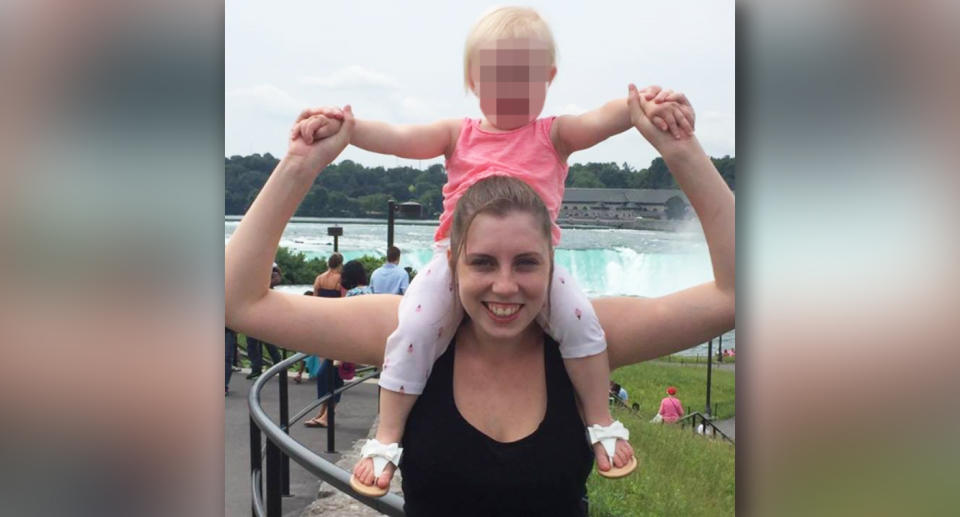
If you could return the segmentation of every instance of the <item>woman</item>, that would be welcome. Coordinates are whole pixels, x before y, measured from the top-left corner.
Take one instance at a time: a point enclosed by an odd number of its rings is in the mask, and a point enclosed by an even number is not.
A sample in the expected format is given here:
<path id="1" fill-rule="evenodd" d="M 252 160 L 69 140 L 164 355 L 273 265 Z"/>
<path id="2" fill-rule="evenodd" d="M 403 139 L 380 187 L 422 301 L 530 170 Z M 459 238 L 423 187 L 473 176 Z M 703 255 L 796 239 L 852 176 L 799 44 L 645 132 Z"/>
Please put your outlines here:
<path id="1" fill-rule="evenodd" d="M 318 399 L 329 393 L 329 376 L 334 375 L 334 389 L 338 389 L 343 386 L 344 380 L 351 380 L 356 366 L 350 362 L 343 362 L 326 359 L 321 361 L 316 374 Z M 366 273 L 362 264 L 356 260 L 352 260 L 342 265 L 339 278 L 340 286 L 345 292 L 345 296 L 349 297 L 366 294 L 372 294 L 367 282 Z M 328 424 L 327 417 L 328 404 L 324 401 L 318 414 L 312 419 L 305 421 L 304 425 L 308 427 L 315 427 L 326 428 Z M 334 397 L 335 403 L 339 403 L 341 397 L 339 394 Z M 339 253 L 334 253 L 335 256 L 340 257 Z"/>
<path id="2" fill-rule="evenodd" d="M 575 515 L 582 513 L 580 505 L 591 460 L 580 422 L 573 422 L 576 408 L 568 378 L 556 364 L 559 356 L 534 319 L 545 303 L 553 257 L 549 231 L 544 232 L 543 210 L 535 206 L 519 207 L 506 203 L 502 211 L 464 210 L 458 219 L 460 245 L 450 247 L 457 293 L 467 315 L 447 352 L 438 361 L 428 382 L 433 408 L 419 403 L 410 417 L 403 445 L 409 450 L 403 455 L 405 508 L 408 514 L 532 514 Z M 321 170 L 335 159 L 348 142 L 355 121 L 348 105 L 342 126 L 309 110 L 302 113 L 293 131 L 287 156 L 280 162 L 230 240 L 226 252 L 226 324 L 240 331 L 251 332 L 290 348 L 365 364 L 382 364 L 385 338 L 396 328 L 399 297 L 386 295 L 361 296 L 339 301 L 283 296 L 250 279 L 267 270 L 285 225 Z M 712 260 L 714 281 L 658 298 L 606 298 L 593 302 L 606 334 L 610 369 L 658 357 L 693 346 L 734 327 L 735 310 L 734 198 L 695 138 L 677 139 L 656 129 L 644 115 L 638 91 L 631 84 L 629 101 L 632 125 L 657 149 L 700 217 Z M 468 438 L 478 445 L 458 449 L 454 443 L 431 443 L 430 424 L 458 425 L 464 432 L 452 437 Z M 597 462 L 610 466 L 602 449 L 594 447 Z M 506 318 L 493 313 L 490 304 L 512 311 Z M 457 418 L 437 418 L 427 414 L 439 409 Z M 373 472 L 354 472 L 364 483 L 373 478 Z M 621 466 L 627 458 L 615 457 L 614 466 Z M 376 480 L 384 487 L 387 471 Z M 328 137 L 313 141 L 321 133 Z"/>
<path id="3" fill-rule="evenodd" d="M 352 260 L 343 265 L 341 276 L 341 285 L 345 292 L 346 297 L 368 294 L 373 294 L 368 282 L 366 272 L 361 262 L 357 260 Z"/>
<path id="4" fill-rule="evenodd" d="M 684 415 L 684 412 L 681 401 L 675 396 L 677 392 L 676 388 L 671 386 L 666 389 L 668 396 L 662 399 L 659 407 L 658 414 L 663 422 L 670 423 L 674 423 Z"/>
<path id="5" fill-rule="evenodd" d="M 344 291 L 341 285 L 341 280 L 343 260 L 343 256 L 338 252 L 334 252 L 327 258 L 327 270 L 317 276 L 313 286 L 314 296 L 330 298 L 337 298 L 342 297 Z"/>
<path id="6" fill-rule="evenodd" d="M 343 296 L 344 291 L 340 283 L 342 270 L 343 258 L 339 252 L 334 252 L 327 258 L 327 270 L 317 276 L 314 283 L 313 290 L 308 292 L 313 296 L 332 298 L 339 298 Z M 295 382 L 300 383 L 302 379 L 302 367 L 306 366 L 312 378 L 319 377 L 322 364 L 322 360 L 310 354 L 301 364 L 301 369 L 295 377 Z M 322 427 L 326 426 L 313 425 L 317 418 L 304 422 L 310 427 Z"/>

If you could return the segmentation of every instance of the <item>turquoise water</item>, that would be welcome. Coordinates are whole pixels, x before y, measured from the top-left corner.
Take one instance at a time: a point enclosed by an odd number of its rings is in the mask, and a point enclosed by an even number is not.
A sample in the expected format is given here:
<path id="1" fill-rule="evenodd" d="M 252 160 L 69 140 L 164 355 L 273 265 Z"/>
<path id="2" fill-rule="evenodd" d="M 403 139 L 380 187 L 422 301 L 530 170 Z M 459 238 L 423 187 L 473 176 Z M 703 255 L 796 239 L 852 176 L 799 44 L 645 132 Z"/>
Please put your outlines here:
<path id="1" fill-rule="evenodd" d="M 555 260 L 572 274 L 589 296 L 659 296 L 709 281 L 712 274 L 706 243 L 701 233 L 674 233 L 639 230 L 592 229 L 564 229 L 562 240 L 555 253 Z M 333 237 L 327 236 L 327 228 L 336 225 L 343 227 L 343 235 L 339 240 L 339 250 L 347 261 L 365 255 L 384 256 L 386 247 L 387 229 L 385 221 L 346 219 L 315 219 L 290 221 L 285 230 L 280 245 L 305 254 L 308 258 L 328 256 L 333 250 Z M 401 266 L 420 270 L 432 257 L 431 247 L 436 224 L 395 224 L 394 243 L 402 249 Z M 225 242 L 229 240 L 239 221 L 230 216 L 225 222 Z M 723 335 L 724 349 L 735 347 L 735 330 Z M 300 293 L 311 286 L 279 286 L 281 290 Z M 705 345 L 687 350 L 688 354 L 704 354 L 706 349 Z"/>

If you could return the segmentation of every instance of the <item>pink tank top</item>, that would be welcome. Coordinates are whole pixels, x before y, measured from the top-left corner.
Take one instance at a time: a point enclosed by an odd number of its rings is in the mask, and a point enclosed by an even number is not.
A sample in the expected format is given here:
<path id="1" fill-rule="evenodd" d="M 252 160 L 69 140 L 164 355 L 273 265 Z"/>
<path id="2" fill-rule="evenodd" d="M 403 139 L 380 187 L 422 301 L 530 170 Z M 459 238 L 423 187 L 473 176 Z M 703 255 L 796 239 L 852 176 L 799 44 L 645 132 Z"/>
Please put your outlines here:
<path id="1" fill-rule="evenodd" d="M 508 132 L 496 133 L 481 129 L 479 120 L 465 118 L 453 153 L 446 161 L 448 180 L 442 189 L 444 210 L 440 218 L 440 224 L 435 234 L 435 241 L 448 238 L 455 207 L 463 193 L 475 183 L 487 177 L 499 175 L 516 178 L 528 184 L 539 194 L 548 210 L 552 223 L 552 239 L 554 246 L 559 245 L 561 233 L 556 222 L 562 202 L 565 181 L 569 168 L 556 152 L 550 137 L 550 129 L 556 117 L 535 120 L 524 126 Z"/>

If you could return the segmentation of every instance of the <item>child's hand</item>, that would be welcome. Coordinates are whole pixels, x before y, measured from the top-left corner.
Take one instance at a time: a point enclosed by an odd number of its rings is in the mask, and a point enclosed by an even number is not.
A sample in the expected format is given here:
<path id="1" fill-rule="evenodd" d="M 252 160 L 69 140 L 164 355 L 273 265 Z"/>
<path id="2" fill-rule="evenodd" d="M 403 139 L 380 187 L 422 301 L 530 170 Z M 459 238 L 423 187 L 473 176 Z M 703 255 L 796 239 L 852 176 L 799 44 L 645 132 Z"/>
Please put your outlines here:
<path id="1" fill-rule="evenodd" d="M 333 118 L 329 118 L 319 113 L 317 109 L 309 109 L 302 112 L 292 128 L 289 141 L 288 156 L 295 157 L 304 161 L 308 169 L 318 171 L 328 164 L 332 162 L 349 142 L 354 122 L 351 109 L 347 106 L 343 111 L 343 121 Z"/>
<path id="2" fill-rule="evenodd" d="M 640 91 L 641 106 L 645 114 L 660 130 L 671 133 L 677 139 L 692 136 L 695 125 L 695 114 L 684 94 L 668 89 L 664 90 L 654 84 Z"/>
<path id="3" fill-rule="evenodd" d="M 695 138 L 691 137 L 678 139 L 668 131 L 664 131 L 660 128 L 647 116 L 643 107 L 643 103 L 653 103 L 653 99 L 646 101 L 643 94 L 631 83 L 628 89 L 628 104 L 631 123 L 660 154 L 664 155 L 676 148 L 685 146 Z"/>
<path id="4" fill-rule="evenodd" d="M 315 109 L 310 109 L 303 112 L 291 131 L 291 139 L 295 140 L 299 138 L 308 145 L 321 140 L 337 133 L 342 125 L 342 119 L 334 118 L 318 113 Z"/>

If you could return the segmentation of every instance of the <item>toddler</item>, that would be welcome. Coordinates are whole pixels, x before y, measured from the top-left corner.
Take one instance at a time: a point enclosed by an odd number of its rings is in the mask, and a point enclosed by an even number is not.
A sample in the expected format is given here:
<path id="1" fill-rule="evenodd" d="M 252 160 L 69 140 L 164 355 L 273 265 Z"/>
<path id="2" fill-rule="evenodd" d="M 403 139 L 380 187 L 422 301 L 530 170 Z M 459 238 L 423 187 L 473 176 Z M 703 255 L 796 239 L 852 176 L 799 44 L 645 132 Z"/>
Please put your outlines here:
<path id="1" fill-rule="evenodd" d="M 556 223 L 568 170 L 567 159 L 571 153 L 590 147 L 631 127 L 627 99 L 617 99 L 582 115 L 539 118 L 550 83 L 556 74 L 554 41 L 550 29 L 533 9 L 509 7 L 493 10 L 480 19 L 469 34 L 464 54 L 464 85 L 479 98 L 483 119 L 443 120 L 426 125 L 402 126 L 356 119 L 350 143 L 370 151 L 414 159 L 445 156 L 448 180 L 443 189 L 443 212 L 435 236 L 434 257 L 418 274 L 400 303 L 398 329 L 388 338 L 381 377 L 380 422 L 375 438 L 365 444 L 350 484 L 360 493 L 375 496 L 385 495 L 402 450 L 399 445 L 409 412 L 426 384 L 433 364 L 447 348 L 463 316 L 448 263 L 449 233 L 454 209 L 463 192 L 477 181 L 493 175 L 508 175 L 526 182 L 541 196 L 551 215 L 554 247 L 562 235 Z M 607 477 L 620 477 L 634 471 L 636 463 L 625 426 L 612 419 L 608 405 L 609 366 L 604 334 L 591 304 L 569 273 L 557 265 L 553 274 L 549 301 L 537 321 L 558 343 L 569 376 L 579 398 L 597 458 L 598 473 Z M 681 138 L 693 132 L 693 115 L 684 96 L 651 86 L 642 95 L 644 111 L 659 128 Z M 319 108 L 298 129 L 309 143 L 331 127 L 322 117 L 343 119 L 339 108 Z M 508 317 L 509 307 L 487 307 L 498 318 Z"/>

